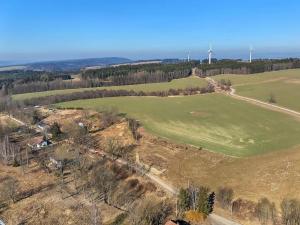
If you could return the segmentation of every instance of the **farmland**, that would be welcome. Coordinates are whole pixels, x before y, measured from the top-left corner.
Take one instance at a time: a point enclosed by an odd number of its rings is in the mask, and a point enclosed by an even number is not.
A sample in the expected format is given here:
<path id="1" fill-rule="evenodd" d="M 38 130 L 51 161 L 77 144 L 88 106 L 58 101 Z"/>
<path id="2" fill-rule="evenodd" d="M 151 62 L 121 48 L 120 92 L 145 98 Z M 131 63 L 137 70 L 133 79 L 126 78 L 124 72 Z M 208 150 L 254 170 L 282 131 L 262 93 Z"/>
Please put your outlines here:
<path id="1" fill-rule="evenodd" d="M 299 68 L 294 70 L 288 70 L 273 72 L 264 73 L 252 75 L 222 75 L 216 76 L 216 80 L 226 79 L 230 79 L 235 89 L 237 94 L 267 102 L 272 94 L 275 98 L 277 104 L 300 112 L 300 102 L 295 99 L 300 99 L 300 72 Z"/>
<path id="2" fill-rule="evenodd" d="M 57 104 L 61 107 L 79 107 L 96 109 L 101 111 L 110 108 L 117 108 L 120 113 L 125 113 L 129 116 L 139 119 L 142 123 L 146 130 L 154 134 L 182 143 L 190 144 L 198 147 L 202 147 L 211 151 L 220 152 L 228 155 L 242 157 L 291 148 L 300 144 L 299 138 L 300 126 L 300 122 L 293 118 L 278 112 L 275 112 L 218 94 L 211 94 L 207 95 L 183 97 L 170 97 L 166 98 L 152 97 L 127 97 L 81 100 Z M 287 131 L 282 133 L 282 127 Z"/>
<path id="3" fill-rule="evenodd" d="M 21 100 L 33 98 L 37 97 L 41 97 L 55 95 L 60 95 L 86 91 L 95 90 L 101 90 L 105 89 L 110 90 L 129 90 L 150 92 L 153 91 L 162 91 L 172 89 L 170 88 L 177 89 L 182 89 L 190 87 L 203 87 L 207 85 L 207 82 L 203 79 L 196 77 L 189 77 L 187 78 L 177 79 L 170 82 L 160 83 L 142 84 L 132 85 L 114 86 L 104 87 L 88 88 L 72 89 L 56 90 L 41 92 L 30 93 L 20 94 L 14 95 L 13 98 L 15 100 Z"/>

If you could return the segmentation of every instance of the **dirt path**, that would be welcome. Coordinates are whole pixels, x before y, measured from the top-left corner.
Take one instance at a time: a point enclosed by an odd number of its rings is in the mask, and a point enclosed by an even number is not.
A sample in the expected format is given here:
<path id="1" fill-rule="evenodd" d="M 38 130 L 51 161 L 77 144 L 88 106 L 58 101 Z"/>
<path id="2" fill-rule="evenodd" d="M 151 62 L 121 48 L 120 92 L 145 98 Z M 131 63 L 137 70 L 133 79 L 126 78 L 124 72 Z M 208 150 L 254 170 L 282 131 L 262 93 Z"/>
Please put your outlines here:
<path id="1" fill-rule="evenodd" d="M 296 117 L 300 119 L 300 112 L 295 111 L 285 107 L 279 106 L 265 102 L 255 99 L 238 95 L 237 96 L 236 91 L 235 89 L 231 87 L 230 90 L 230 92 L 220 91 L 219 89 L 216 81 L 209 77 L 206 77 L 206 80 L 210 83 L 215 87 L 216 92 L 220 93 L 225 94 L 234 98 L 237 99 L 245 101 L 259 106 L 271 110 L 284 113 L 289 115 L 292 116 Z"/>
<path id="2" fill-rule="evenodd" d="M 22 121 L 10 115 L 8 117 L 18 123 L 23 126 L 26 126 L 26 124 Z"/>
<path id="3" fill-rule="evenodd" d="M 242 96 L 235 94 L 235 89 L 231 88 L 231 91 L 229 92 L 229 96 L 231 96 L 234 98 L 246 101 L 260 106 L 271 110 L 280 112 L 288 114 L 295 117 L 300 118 L 300 112 L 295 111 L 285 107 L 279 106 L 265 102 L 255 99 L 247 97 Z"/>
<path id="4" fill-rule="evenodd" d="M 175 196 L 177 196 L 179 191 L 178 190 L 178 189 L 173 186 L 150 172 L 146 172 L 145 175 L 146 176 L 152 181 L 162 188 L 166 192 Z M 214 214 L 210 214 L 208 218 L 212 225 L 242 225 L 240 224 L 235 222 L 227 219 L 223 217 L 217 215 L 213 213 Z M 125 160 L 121 159 L 117 159 L 116 162 L 123 165 L 128 165 L 128 162 Z M 135 164 L 134 169 L 137 171 L 144 173 L 145 171 L 136 165 Z M 101 155 L 105 155 L 106 157 L 111 158 L 108 154 L 102 151 L 98 151 Z"/>
<path id="5" fill-rule="evenodd" d="M 151 180 L 161 187 L 164 190 L 169 193 L 173 195 L 177 195 L 178 193 L 178 189 L 169 184 L 165 181 L 150 172 L 145 173 L 145 175 Z M 209 221 L 210 221 L 212 225 L 241 225 L 225 218 L 217 215 L 213 213 L 209 215 Z M 126 160 L 120 159 L 115 160 L 120 164 L 125 165 L 129 164 L 128 163 Z M 16 118 L 10 116 L 10 118 L 19 123 L 26 126 L 26 124 L 22 121 L 21 121 Z M 139 168 L 138 166 L 134 166 L 134 167 L 137 171 L 144 172 L 143 169 Z M 102 152 L 97 152 L 99 153 L 106 156 L 106 157 L 110 157 L 109 155 L 104 152 L 100 151 Z"/>

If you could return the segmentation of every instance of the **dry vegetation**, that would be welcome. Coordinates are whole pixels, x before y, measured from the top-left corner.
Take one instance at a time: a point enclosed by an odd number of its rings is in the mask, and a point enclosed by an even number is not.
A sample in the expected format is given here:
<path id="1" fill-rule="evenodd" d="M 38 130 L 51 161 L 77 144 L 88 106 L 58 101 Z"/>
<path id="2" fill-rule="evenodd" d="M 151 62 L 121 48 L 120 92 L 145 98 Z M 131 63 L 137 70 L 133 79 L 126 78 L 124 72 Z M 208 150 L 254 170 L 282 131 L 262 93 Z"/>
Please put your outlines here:
<path id="1" fill-rule="evenodd" d="M 106 143 L 113 139 L 119 149 L 128 150 L 128 154 L 121 151 L 123 157 L 130 157 L 131 148 L 126 148 L 136 143 L 125 119 L 118 118 L 114 112 L 109 116 L 91 111 L 71 110 L 48 110 L 40 107 L 39 114 L 43 117 L 47 117 L 42 121 L 48 126 L 58 121 L 65 139 L 52 146 L 40 151 L 30 159 L 29 165 L 14 167 L 0 164 L 0 187 L 1 191 L 0 202 L 0 217 L 9 225 L 22 224 L 87 224 L 111 224 L 116 218 L 120 220 L 125 211 L 125 225 L 134 216 L 130 213 L 139 203 L 139 199 L 148 199 L 148 195 L 157 196 L 158 201 L 154 204 L 161 204 L 159 200 L 167 198 L 165 193 L 134 169 L 103 156 L 103 152 L 108 151 Z M 57 170 L 49 160 L 49 156 L 65 163 L 63 171 Z M 35 136 L 24 136 L 20 143 L 24 145 L 28 142 L 34 140 Z M 79 123 L 83 123 L 89 133 L 79 133 Z M 87 146 L 93 140 L 94 149 Z M 79 156 L 79 168 L 74 163 Z M 166 214 L 161 217 L 164 221 Z"/>

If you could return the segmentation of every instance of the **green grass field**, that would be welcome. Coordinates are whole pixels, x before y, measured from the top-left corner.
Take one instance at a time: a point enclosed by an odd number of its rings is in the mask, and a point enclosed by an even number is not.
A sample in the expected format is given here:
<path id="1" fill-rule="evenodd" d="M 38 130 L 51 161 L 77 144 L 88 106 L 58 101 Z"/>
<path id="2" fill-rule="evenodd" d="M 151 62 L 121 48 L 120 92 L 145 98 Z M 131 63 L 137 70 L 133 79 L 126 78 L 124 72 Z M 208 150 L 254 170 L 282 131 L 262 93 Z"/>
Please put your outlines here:
<path id="1" fill-rule="evenodd" d="M 90 90 L 99 90 L 103 89 L 118 90 L 122 89 L 123 90 L 146 91 L 144 92 L 157 91 L 162 91 L 172 89 L 170 88 L 177 89 L 182 89 L 190 87 L 204 87 L 208 84 L 207 83 L 204 79 L 196 77 L 189 77 L 187 78 L 177 79 L 170 82 L 161 83 L 139 84 L 135 85 L 113 86 L 107 87 L 89 88 L 71 89 L 57 90 L 41 92 L 29 93 L 13 95 L 13 99 L 16 100 L 21 100 L 39 97 L 55 95 L 60 95 L 72 93 L 76 92 L 80 92 Z"/>
<path id="2" fill-rule="evenodd" d="M 300 69 L 296 69 L 294 70 L 288 70 L 272 72 L 258 74 L 248 75 L 220 75 L 215 77 L 216 80 L 225 79 L 230 79 L 232 82 L 237 94 L 248 97 L 254 98 L 263 101 L 268 101 L 272 93 L 275 96 L 276 104 L 282 106 L 298 111 L 300 111 Z"/>
<path id="3" fill-rule="evenodd" d="M 154 134 L 171 139 L 174 141 L 200 146 L 212 151 L 219 152 L 234 156 L 248 156 L 272 151 L 288 149 L 292 147 L 300 144 L 300 122 L 292 117 L 281 113 L 268 110 L 242 101 L 236 100 L 224 95 L 218 94 L 208 94 L 208 95 L 177 97 L 122 97 L 98 99 L 80 100 L 57 104 L 57 106 L 64 107 L 79 107 L 95 109 L 100 111 L 109 108 L 114 107 L 118 109 L 120 113 L 125 113 L 129 116 L 139 119 L 142 123 L 146 130 Z"/>

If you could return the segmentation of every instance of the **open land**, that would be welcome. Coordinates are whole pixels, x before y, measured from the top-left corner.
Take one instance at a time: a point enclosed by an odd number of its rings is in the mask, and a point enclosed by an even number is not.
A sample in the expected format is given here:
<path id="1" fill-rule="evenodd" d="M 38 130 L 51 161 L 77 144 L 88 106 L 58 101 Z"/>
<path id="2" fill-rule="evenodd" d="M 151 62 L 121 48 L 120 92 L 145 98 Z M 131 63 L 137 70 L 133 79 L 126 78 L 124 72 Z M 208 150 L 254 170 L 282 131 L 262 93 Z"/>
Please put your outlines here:
<path id="1" fill-rule="evenodd" d="M 282 113 L 272 111 L 241 101 L 219 94 L 207 94 L 209 95 L 178 97 L 169 97 L 165 98 L 157 97 L 127 97 L 81 100 L 57 104 L 61 107 L 78 107 L 94 109 L 102 111 L 111 108 L 117 108 L 120 113 L 125 113 L 130 117 L 138 118 L 142 123 L 146 130 L 154 134 L 179 142 L 184 143 L 233 156 L 242 157 L 280 150 L 285 150 L 300 144 L 299 135 L 300 125 L 298 120 Z M 282 133 L 282 127 L 284 127 L 286 132 Z"/>
<path id="2" fill-rule="evenodd" d="M 286 107 L 293 110 L 300 111 L 300 102 L 297 100 L 300 99 L 300 69 L 294 69 L 292 70 L 287 70 L 248 75 L 220 75 L 213 77 L 215 80 L 228 79 L 232 82 L 233 87 L 236 91 L 236 93 L 243 96 L 252 98 L 267 102 L 272 94 L 276 100 L 276 104 L 280 106 Z"/>

